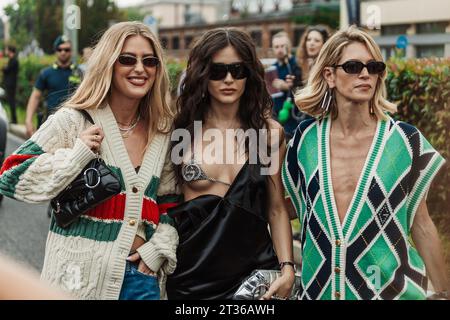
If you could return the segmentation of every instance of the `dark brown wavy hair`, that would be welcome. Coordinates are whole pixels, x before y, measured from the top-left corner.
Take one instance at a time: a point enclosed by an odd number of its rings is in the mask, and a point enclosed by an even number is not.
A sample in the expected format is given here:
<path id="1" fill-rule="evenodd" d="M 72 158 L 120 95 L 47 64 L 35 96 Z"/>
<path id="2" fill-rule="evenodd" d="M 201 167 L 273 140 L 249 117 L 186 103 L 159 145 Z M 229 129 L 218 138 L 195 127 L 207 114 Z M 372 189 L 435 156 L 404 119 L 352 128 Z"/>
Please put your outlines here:
<path id="1" fill-rule="evenodd" d="M 258 129 L 268 128 L 267 119 L 271 117 L 273 104 L 271 97 L 267 90 L 264 79 L 264 68 L 257 56 L 254 43 L 248 34 L 235 28 L 217 28 L 207 32 L 197 40 L 189 55 L 187 66 L 186 75 L 181 85 L 182 90 L 176 104 L 177 108 L 177 114 L 174 121 L 174 129 L 187 129 L 193 138 L 194 121 L 200 121 L 204 123 L 210 104 L 210 97 L 208 89 L 209 74 L 213 56 L 222 49 L 232 45 L 249 71 L 249 75 L 247 79 L 244 92 L 240 99 L 238 116 L 244 130 L 254 128 L 259 135 Z M 181 180 L 181 164 L 176 169 L 179 183 Z M 175 140 L 172 144 L 172 148 L 179 142 Z"/>

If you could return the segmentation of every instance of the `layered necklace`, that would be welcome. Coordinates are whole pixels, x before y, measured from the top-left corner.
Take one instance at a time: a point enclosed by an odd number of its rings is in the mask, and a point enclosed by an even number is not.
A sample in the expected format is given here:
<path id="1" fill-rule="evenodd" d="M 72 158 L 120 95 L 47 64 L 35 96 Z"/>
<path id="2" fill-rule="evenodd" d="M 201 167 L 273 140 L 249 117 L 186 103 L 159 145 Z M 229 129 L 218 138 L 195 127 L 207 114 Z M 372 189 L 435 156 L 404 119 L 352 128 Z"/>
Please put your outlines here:
<path id="1" fill-rule="evenodd" d="M 128 138 L 132 132 L 132 130 L 136 127 L 140 120 L 140 112 L 138 112 L 138 115 L 130 125 L 126 127 L 123 127 L 119 126 L 120 123 L 118 123 L 118 126 L 120 133 L 123 138 Z"/>

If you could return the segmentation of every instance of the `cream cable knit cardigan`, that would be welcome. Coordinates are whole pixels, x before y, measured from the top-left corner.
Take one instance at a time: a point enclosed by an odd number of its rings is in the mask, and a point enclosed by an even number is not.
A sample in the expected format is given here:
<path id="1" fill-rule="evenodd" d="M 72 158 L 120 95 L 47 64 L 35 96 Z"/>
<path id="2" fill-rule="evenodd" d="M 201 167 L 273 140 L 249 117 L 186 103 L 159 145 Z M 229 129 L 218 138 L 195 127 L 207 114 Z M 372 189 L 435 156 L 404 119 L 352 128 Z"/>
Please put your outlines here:
<path id="1" fill-rule="evenodd" d="M 91 214 L 87 213 L 67 229 L 61 229 L 52 221 L 46 244 L 45 259 L 41 278 L 61 288 L 80 299 L 118 299 L 124 275 L 126 260 L 136 234 L 143 236 L 148 241 L 137 250 L 148 267 L 158 273 L 162 299 L 166 298 L 165 291 L 166 275 L 172 273 L 176 266 L 176 248 L 178 244 L 178 235 L 166 213 L 166 208 L 175 204 L 176 195 L 174 174 L 168 155 L 169 135 L 157 134 L 145 154 L 140 171 L 136 174 L 128 155 L 111 109 L 107 105 L 96 110 L 88 110 L 96 124 L 103 128 L 105 135 L 100 152 L 107 165 L 116 170 L 122 181 L 123 189 L 120 195 Z M 19 200 L 34 203 L 47 201 L 60 193 L 95 155 L 78 137 L 81 132 L 91 125 L 80 112 L 67 108 L 62 108 L 52 116 L 43 125 L 30 139 L 5 161 L 0 178 L 0 193 Z"/>

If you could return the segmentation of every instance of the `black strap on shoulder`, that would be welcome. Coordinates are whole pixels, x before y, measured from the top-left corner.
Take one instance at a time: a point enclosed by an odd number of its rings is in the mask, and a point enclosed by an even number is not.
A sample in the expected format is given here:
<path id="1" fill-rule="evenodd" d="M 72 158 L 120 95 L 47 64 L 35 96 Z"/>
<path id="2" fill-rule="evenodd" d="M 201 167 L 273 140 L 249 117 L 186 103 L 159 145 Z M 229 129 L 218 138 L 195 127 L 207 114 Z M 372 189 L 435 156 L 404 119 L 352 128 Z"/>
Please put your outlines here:
<path id="1" fill-rule="evenodd" d="M 89 113 L 85 110 L 79 110 L 83 115 L 85 118 L 86 119 L 92 124 L 95 124 L 94 120 L 92 118 Z"/>

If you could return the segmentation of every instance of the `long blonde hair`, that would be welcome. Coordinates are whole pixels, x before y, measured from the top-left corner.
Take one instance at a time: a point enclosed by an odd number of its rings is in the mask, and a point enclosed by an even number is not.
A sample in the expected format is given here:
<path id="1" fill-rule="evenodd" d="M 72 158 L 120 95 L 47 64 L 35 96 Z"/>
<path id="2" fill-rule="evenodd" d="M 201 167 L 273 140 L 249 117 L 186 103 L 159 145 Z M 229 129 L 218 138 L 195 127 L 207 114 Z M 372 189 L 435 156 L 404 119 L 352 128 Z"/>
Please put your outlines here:
<path id="1" fill-rule="evenodd" d="M 378 46 L 369 34 L 353 25 L 348 28 L 338 32 L 329 39 L 321 50 L 316 63 L 312 69 L 306 87 L 298 91 L 295 95 L 295 102 L 301 111 L 316 117 L 320 117 L 330 113 L 334 119 L 338 116 L 338 112 L 335 99 L 331 104 L 329 109 L 325 114 L 321 107 L 321 103 L 328 89 L 328 85 L 323 75 L 324 69 L 331 66 L 337 65 L 342 56 L 343 49 L 352 43 L 357 42 L 364 44 L 375 59 L 379 62 L 383 60 L 381 52 Z M 386 94 L 385 81 L 387 74 L 386 70 L 379 76 L 374 95 L 369 104 L 369 110 L 373 109 L 375 119 L 386 119 L 385 112 L 395 113 L 397 110 L 397 106 L 385 99 Z"/>
<path id="2" fill-rule="evenodd" d="M 113 71 L 114 65 L 120 54 L 126 39 L 131 36 L 141 36 L 148 39 L 154 51 L 155 56 L 159 58 L 160 62 L 157 68 L 156 77 L 152 88 L 140 101 L 139 108 L 142 116 L 148 120 L 148 141 L 151 142 L 151 138 L 157 133 L 166 133 L 170 130 L 173 118 L 173 114 L 166 99 L 169 91 L 169 80 L 164 60 L 162 47 L 157 39 L 147 26 L 139 22 L 121 22 L 110 27 L 103 35 L 95 47 L 88 61 L 87 71 L 82 82 L 74 94 L 63 105 L 63 107 L 78 109 L 96 109 L 103 106 L 109 97 L 113 76 Z"/>

